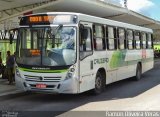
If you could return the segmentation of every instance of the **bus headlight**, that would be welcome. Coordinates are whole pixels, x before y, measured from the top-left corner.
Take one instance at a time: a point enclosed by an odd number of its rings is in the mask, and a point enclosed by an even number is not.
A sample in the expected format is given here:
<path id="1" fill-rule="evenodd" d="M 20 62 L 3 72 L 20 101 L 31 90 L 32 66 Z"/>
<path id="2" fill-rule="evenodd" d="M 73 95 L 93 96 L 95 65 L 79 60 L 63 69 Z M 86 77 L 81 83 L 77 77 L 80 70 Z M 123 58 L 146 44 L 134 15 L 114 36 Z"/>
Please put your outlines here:
<path id="1" fill-rule="evenodd" d="M 20 77 L 21 77 L 19 70 L 16 68 L 16 72 L 15 70 L 17 76 Z"/>
<path id="2" fill-rule="evenodd" d="M 74 72 L 75 72 L 75 68 L 71 68 L 67 74 L 65 80 L 67 80 L 73 78 Z"/>
<path id="3" fill-rule="evenodd" d="M 71 79 L 73 75 L 72 73 L 67 73 L 66 80 L 69 79 Z"/>
<path id="4" fill-rule="evenodd" d="M 65 80 L 71 79 L 73 77 L 73 73 L 69 72 L 68 72 L 66 76 Z"/>

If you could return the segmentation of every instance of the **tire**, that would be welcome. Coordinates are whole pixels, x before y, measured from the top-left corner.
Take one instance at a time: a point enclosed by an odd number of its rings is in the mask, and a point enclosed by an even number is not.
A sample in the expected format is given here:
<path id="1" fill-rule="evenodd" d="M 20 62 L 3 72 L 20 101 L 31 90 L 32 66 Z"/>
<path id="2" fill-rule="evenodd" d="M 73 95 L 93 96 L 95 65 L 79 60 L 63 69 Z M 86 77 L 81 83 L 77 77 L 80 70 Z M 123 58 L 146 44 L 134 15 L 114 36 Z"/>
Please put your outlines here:
<path id="1" fill-rule="evenodd" d="M 103 78 L 101 73 L 99 72 L 97 72 L 95 80 L 95 87 L 93 91 L 95 95 L 96 93 L 96 95 L 102 93 L 104 91 L 105 87 L 105 83 L 104 78 Z"/>
<path id="2" fill-rule="evenodd" d="M 142 68 L 140 64 L 138 62 L 136 70 L 136 76 L 134 77 L 136 81 L 140 80 L 141 78 L 142 72 Z"/>

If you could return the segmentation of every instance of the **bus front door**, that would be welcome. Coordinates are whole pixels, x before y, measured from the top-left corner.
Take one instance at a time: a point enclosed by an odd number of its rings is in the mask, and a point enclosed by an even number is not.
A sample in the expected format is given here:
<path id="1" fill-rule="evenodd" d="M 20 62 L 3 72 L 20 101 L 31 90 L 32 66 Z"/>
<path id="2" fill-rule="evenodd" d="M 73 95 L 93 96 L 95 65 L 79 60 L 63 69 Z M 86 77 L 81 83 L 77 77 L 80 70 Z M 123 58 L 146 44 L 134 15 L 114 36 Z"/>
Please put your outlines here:
<path id="1" fill-rule="evenodd" d="M 82 25 L 83 23 L 83 28 L 79 30 L 79 38 L 80 36 L 79 44 L 79 57 L 80 61 L 79 63 L 80 71 L 79 69 L 80 85 L 80 92 L 83 92 L 89 90 L 94 87 L 93 72 L 93 52 L 92 47 L 93 49 L 92 44 L 92 24 L 84 22 L 81 22 Z"/>

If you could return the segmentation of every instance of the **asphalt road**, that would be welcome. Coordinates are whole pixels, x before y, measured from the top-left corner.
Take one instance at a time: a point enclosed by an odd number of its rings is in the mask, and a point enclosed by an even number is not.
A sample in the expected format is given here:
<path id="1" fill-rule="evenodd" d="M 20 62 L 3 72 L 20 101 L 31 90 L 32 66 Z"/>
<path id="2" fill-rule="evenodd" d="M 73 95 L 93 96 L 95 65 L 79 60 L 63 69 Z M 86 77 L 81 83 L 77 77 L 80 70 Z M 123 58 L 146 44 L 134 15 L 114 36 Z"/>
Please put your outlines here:
<path id="1" fill-rule="evenodd" d="M 93 115 L 93 116 L 97 116 L 98 112 L 102 111 L 104 111 L 98 114 L 102 114 L 105 116 L 104 112 L 109 111 L 160 111 L 160 60 L 156 60 L 154 69 L 151 70 L 145 73 L 140 81 L 134 81 L 130 79 L 128 79 L 111 84 L 107 86 L 105 92 L 101 94 L 96 96 L 89 93 L 85 93 L 76 95 L 62 95 L 40 94 L 34 94 L 22 93 L 0 97 L 0 110 L 4 111 L 0 114 L 0 116 L 7 113 L 8 114 L 15 114 L 21 115 L 21 113 L 24 117 L 28 117 L 29 113 L 31 115 L 40 116 L 51 117 L 56 116 L 60 116 L 70 117 L 70 115 L 65 114 L 71 111 L 76 111 L 76 113 L 72 112 L 72 116 L 83 116 L 84 112 L 77 112 L 78 111 L 85 111 L 90 112 L 91 110 Z M 92 115 L 88 115 L 86 116 L 90 116 Z M 94 112 L 93 111 L 96 111 L 96 113 Z"/>

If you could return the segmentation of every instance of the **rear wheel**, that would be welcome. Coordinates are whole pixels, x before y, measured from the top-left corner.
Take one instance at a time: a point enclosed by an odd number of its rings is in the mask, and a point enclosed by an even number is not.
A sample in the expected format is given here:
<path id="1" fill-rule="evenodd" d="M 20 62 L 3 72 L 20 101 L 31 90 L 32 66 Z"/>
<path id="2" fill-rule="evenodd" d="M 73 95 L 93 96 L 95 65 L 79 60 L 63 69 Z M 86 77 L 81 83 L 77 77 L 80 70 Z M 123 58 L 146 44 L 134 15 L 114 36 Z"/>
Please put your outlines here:
<path id="1" fill-rule="evenodd" d="M 104 82 L 102 74 L 99 72 L 98 71 L 96 77 L 95 81 L 95 85 L 94 94 L 99 94 L 103 92 L 105 88 L 105 82 Z"/>
<path id="2" fill-rule="evenodd" d="M 141 79 L 142 72 L 142 68 L 140 64 L 137 64 L 136 73 L 135 80 L 137 80 L 137 81 Z"/>

